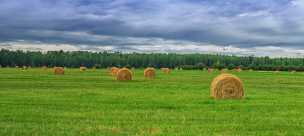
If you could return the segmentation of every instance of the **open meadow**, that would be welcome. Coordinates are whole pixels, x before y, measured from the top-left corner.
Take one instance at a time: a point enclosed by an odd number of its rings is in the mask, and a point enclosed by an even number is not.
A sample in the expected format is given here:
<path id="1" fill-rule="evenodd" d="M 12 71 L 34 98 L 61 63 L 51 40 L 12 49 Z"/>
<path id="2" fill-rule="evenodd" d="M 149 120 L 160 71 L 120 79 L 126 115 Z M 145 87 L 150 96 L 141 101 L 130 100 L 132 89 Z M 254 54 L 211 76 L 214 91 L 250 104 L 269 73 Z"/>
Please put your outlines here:
<path id="1" fill-rule="evenodd" d="M 122 82 L 115 80 L 106 69 L 90 70 L 81 73 L 78 69 L 66 69 L 65 75 L 54 75 L 52 69 L 33 68 L 23 71 L 16 68 L 0 68 L 0 136 L 11 136 L 17 135 L 28 136 L 55 136 L 96 135 L 122 136 L 127 135 L 134 136 L 153 135 L 157 136 L 214 135 L 224 136 L 237 135 L 304 135 L 304 73 L 278 72 L 280 73 L 251 71 L 231 72 L 243 80 L 245 91 L 245 97 L 240 100 L 215 100 L 210 97 L 210 85 L 213 78 L 220 74 L 220 72 L 209 73 L 205 71 L 193 70 L 173 70 L 171 74 L 167 75 L 158 70 L 155 80 L 144 79 L 142 68 L 136 70 L 132 81 Z"/>

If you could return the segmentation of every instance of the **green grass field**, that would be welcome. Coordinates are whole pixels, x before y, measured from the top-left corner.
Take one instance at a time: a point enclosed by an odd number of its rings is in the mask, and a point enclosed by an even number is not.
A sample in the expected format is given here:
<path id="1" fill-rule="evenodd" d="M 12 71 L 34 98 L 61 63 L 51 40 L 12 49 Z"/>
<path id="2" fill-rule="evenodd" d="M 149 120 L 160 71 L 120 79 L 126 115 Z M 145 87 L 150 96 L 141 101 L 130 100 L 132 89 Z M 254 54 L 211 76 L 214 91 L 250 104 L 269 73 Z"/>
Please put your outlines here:
<path id="1" fill-rule="evenodd" d="M 231 72 L 243 79 L 245 90 L 245 98 L 241 100 L 213 100 L 210 96 L 209 88 L 212 80 L 218 73 L 209 74 L 205 71 L 173 71 L 171 75 L 165 75 L 159 71 L 156 80 L 146 80 L 143 76 L 143 70 L 137 70 L 133 81 L 127 82 L 119 82 L 109 75 L 106 70 L 79 72 L 79 69 L 67 69 L 64 76 L 53 75 L 52 70 L 32 69 L 25 71 L 13 68 L 0 68 L 0 136 L 52 136 L 103 135 L 110 136 L 120 135 L 141 136 L 146 135 L 165 136 L 208 135 L 229 136 L 239 135 L 243 136 L 252 135 L 293 135 L 304 135 L 304 73 L 294 73 L 282 72 L 278 73 L 268 72 L 251 72 L 245 71 L 238 73 Z"/>

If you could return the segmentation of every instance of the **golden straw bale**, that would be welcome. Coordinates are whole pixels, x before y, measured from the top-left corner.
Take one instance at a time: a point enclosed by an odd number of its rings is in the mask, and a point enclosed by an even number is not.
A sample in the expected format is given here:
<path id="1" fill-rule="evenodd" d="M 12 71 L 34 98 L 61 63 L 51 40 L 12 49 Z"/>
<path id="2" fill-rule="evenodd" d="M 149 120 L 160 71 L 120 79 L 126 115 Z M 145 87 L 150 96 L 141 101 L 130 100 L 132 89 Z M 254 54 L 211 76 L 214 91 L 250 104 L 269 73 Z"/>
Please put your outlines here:
<path id="1" fill-rule="evenodd" d="M 119 69 L 118 73 L 117 71 L 117 76 L 116 76 L 118 81 L 125 81 L 132 80 L 132 71 L 127 68 L 121 68 L 123 69 Z"/>
<path id="2" fill-rule="evenodd" d="M 240 68 L 235 69 L 236 72 L 241 72 L 243 70 Z"/>
<path id="3" fill-rule="evenodd" d="M 80 68 L 80 72 L 81 71 L 83 72 L 87 70 L 87 68 L 83 66 L 81 66 Z"/>
<path id="4" fill-rule="evenodd" d="M 161 68 L 162 71 L 166 74 L 170 74 L 171 72 L 172 71 L 168 68 Z"/>
<path id="5" fill-rule="evenodd" d="M 54 74 L 57 75 L 64 75 L 64 68 L 62 67 L 54 67 Z"/>
<path id="6" fill-rule="evenodd" d="M 226 69 L 221 69 L 221 73 L 227 73 L 229 71 Z"/>
<path id="7" fill-rule="evenodd" d="M 144 76 L 147 78 L 155 78 L 156 72 L 154 68 L 146 68 L 144 71 Z"/>
<path id="8" fill-rule="evenodd" d="M 115 67 L 111 67 L 110 69 L 110 73 L 112 76 L 116 76 L 118 71 L 119 71 L 119 68 Z"/>
<path id="9" fill-rule="evenodd" d="M 211 91 L 210 89 L 211 97 L 212 97 L 216 99 L 239 99 L 243 97 L 244 95 L 243 83 L 242 82 L 239 78 L 233 75 L 229 74 L 221 74 L 214 79 L 211 84 Z"/>

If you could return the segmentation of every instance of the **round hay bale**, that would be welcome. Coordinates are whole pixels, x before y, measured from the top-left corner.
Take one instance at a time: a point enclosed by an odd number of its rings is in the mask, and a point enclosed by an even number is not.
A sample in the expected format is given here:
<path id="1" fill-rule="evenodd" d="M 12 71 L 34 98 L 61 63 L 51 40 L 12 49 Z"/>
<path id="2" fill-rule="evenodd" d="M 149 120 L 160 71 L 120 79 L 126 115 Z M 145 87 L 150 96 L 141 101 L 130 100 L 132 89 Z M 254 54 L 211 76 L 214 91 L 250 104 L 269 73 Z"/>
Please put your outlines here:
<path id="1" fill-rule="evenodd" d="M 233 75 L 229 74 L 221 74 L 214 79 L 211 84 L 211 91 L 210 89 L 211 97 L 212 97 L 216 99 L 239 99 L 243 97 L 244 95 L 243 83 L 242 82 L 239 78 Z"/>
<path id="2" fill-rule="evenodd" d="M 235 72 L 241 72 L 243 70 L 239 68 L 235 70 L 237 71 Z"/>
<path id="3" fill-rule="evenodd" d="M 220 69 L 221 73 L 228 73 L 228 70 L 226 69 L 221 69 L 221 71 Z"/>
<path id="4" fill-rule="evenodd" d="M 110 69 L 110 73 L 112 76 L 116 76 L 119 70 L 119 68 L 115 67 L 111 67 Z"/>
<path id="5" fill-rule="evenodd" d="M 116 76 L 118 81 L 127 81 L 132 80 L 132 74 L 131 70 L 130 70 L 127 68 L 123 68 L 121 69 L 117 72 L 117 76 Z"/>
<path id="6" fill-rule="evenodd" d="M 83 66 L 81 66 L 80 69 L 81 72 L 83 72 L 87 70 L 87 68 Z"/>
<path id="7" fill-rule="evenodd" d="M 242 70 L 240 66 L 239 66 L 235 68 L 236 73 L 237 72 L 241 72 Z"/>
<path id="8" fill-rule="evenodd" d="M 147 78 L 151 78 L 151 79 L 155 78 L 156 72 L 154 68 L 146 68 L 144 71 L 144 76 Z"/>
<path id="9" fill-rule="evenodd" d="M 168 68 L 161 68 L 162 71 L 166 74 L 170 74 L 171 72 L 172 71 Z"/>
<path id="10" fill-rule="evenodd" d="M 62 67 L 54 67 L 54 74 L 57 75 L 64 75 L 64 68 Z"/>

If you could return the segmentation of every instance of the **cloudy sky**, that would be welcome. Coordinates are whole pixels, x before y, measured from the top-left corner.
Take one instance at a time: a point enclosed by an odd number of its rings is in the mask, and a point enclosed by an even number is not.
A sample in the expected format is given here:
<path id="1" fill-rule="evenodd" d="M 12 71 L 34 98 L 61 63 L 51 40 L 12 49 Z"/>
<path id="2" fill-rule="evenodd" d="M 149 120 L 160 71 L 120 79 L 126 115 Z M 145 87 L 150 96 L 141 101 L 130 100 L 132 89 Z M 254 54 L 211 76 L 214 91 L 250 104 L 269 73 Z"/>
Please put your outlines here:
<path id="1" fill-rule="evenodd" d="M 18 49 L 27 50 L 58 50 L 62 49 L 67 51 L 82 50 L 97 51 L 112 50 L 126 52 L 167 52 L 190 53 L 217 53 L 242 55 L 273 56 L 303 56 L 304 52 L 304 0 L 0 0 L 0 48 L 10 49 L 14 50 Z"/>

